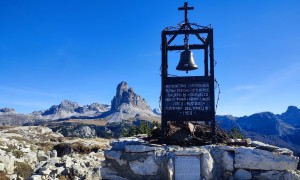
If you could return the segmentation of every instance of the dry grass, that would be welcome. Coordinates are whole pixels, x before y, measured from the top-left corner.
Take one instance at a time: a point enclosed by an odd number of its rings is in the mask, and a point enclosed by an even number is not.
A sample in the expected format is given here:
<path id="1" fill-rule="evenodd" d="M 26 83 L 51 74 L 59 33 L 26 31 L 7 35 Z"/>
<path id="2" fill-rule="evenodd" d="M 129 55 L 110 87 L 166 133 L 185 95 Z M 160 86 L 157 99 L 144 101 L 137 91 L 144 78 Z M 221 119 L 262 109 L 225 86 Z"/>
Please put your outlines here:
<path id="1" fill-rule="evenodd" d="M 34 145 L 38 146 L 38 149 L 40 149 L 44 151 L 46 153 L 49 151 L 53 149 L 54 145 L 53 143 L 47 142 L 38 142 Z"/>
<path id="2" fill-rule="evenodd" d="M 64 121 L 65 122 L 77 123 L 81 124 L 92 125 L 101 126 L 105 126 L 107 123 L 107 121 L 103 119 L 95 119 L 91 120 L 77 119 L 72 119 Z"/>
<path id="3" fill-rule="evenodd" d="M 5 172 L 1 171 L 0 172 L 0 180 L 9 180 L 11 179 L 6 176 L 7 174 Z"/>
<path id="4" fill-rule="evenodd" d="M 33 171 L 30 165 L 24 162 L 16 162 L 15 165 L 15 171 L 14 169 L 15 173 L 19 176 L 17 177 L 23 177 L 24 179 L 28 179 L 32 173 Z"/>
<path id="5" fill-rule="evenodd" d="M 26 139 L 21 136 L 9 136 L 11 137 L 7 137 L 7 139 L 12 140 L 13 140 L 13 139 L 18 141 L 19 142 L 23 142 L 30 143 L 30 141 Z"/>
<path id="6" fill-rule="evenodd" d="M 5 130 L 13 128 L 15 126 L 0 126 L 0 130 Z"/>
<path id="7" fill-rule="evenodd" d="M 18 130 L 14 129 L 10 130 L 8 130 L 4 133 L 9 133 L 18 134 L 20 132 Z"/>

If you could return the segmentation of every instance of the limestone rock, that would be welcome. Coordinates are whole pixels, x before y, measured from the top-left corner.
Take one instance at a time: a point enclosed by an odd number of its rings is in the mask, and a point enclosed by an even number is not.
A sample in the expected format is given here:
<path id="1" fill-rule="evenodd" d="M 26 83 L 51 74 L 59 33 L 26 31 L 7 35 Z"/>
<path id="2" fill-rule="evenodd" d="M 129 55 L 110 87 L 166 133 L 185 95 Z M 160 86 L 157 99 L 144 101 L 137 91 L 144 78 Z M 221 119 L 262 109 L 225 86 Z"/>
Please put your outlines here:
<path id="1" fill-rule="evenodd" d="M 143 143 L 145 143 L 145 141 L 135 137 L 129 137 L 125 138 L 121 138 L 117 140 L 112 141 L 110 144 L 112 146 L 112 150 L 118 150 L 116 151 L 123 150 L 124 150 L 126 146 L 131 145 L 139 145 Z"/>
<path id="2" fill-rule="evenodd" d="M 234 172 L 234 165 L 233 167 L 234 161 L 233 155 L 228 152 L 224 151 L 226 152 L 223 152 L 222 159 L 222 166 L 223 170 L 232 172 L 233 170 Z"/>
<path id="3" fill-rule="evenodd" d="M 243 169 L 238 169 L 235 173 L 233 179 L 238 180 L 250 180 L 252 178 L 252 174 L 250 172 Z"/>
<path id="4" fill-rule="evenodd" d="M 153 147 L 148 146 L 144 145 L 127 145 L 125 148 L 125 152 L 130 152 L 135 153 L 146 152 L 155 151 L 155 148 Z"/>
<path id="5" fill-rule="evenodd" d="M 168 175 L 168 179 L 171 180 L 175 179 L 174 178 L 174 164 L 172 158 L 170 158 L 167 164 Z"/>
<path id="6" fill-rule="evenodd" d="M 121 166 L 126 164 L 127 162 L 124 160 L 120 159 L 120 158 L 122 154 L 122 152 L 118 151 L 111 150 L 109 151 L 105 151 L 105 158 L 109 159 L 114 160 Z"/>
<path id="7" fill-rule="evenodd" d="M 35 175 L 31 176 L 28 180 L 42 180 L 42 176 L 40 175 Z"/>
<path id="8" fill-rule="evenodd" d="M 259 174 L 255 174 L 254 176 L 256 179 L 273 180 L 300 180 L 300 172 L 292 171 L 267 171 Z"/>
<path id="9" fill-rule="evenodd" d="M 52 172 L 51 171 L 49 168 L 45 167 L 43 169 L 42 167 L 39 171 L 40 175 L 48 175 Z"/>
<path id="10" fill-rule="evenodd" d="M 4 163 L 1 163 L 0 161 L 0 171 L 4 171 Z"/>
<path id="11" fill-rule="evenodd" d="M 15 160 L 14 156 L 6 155 L 2 156 L 0 156 L 0 163 L 1 161 L 4 165 L 4 172 L 5 170 L 7 174 L 13 174 L 14 172 L 14 166 Z"/>
<path id="12" fill-rule="evenodd" d="M 259 149 L 245 148 L 240 147 L 236 149 L 235 154 L 235 162 L 234 167 L 237 168 L 251 169 L 268 170 L 296 170 L 299 161 L 299 157 L 285 155 L 275 154 L 271 152 Z"/>
<path id="13" fill-rule="evenodd" d="M 98 135 L 96 135 L 96 130 L 88 126 L 80 126 L 74 130 L 72 134 L 76 136 L 76 137 L 87 138 L 94 138 Z"/>
<path id="14" fill-rule="evenodd" d="M 129 163 L 130 168 L 134 174 L 143 175 L 156 175 L 159 168 L 158 166 L 153 159 L 153 158 L 154 157 L 150 156 L 145 159 L 142 159 L 130 162 Z"/>
<path id="15" fill-rule="evenodd" d="M 213 179 L 213 173 L 214 161 L 210 153 L 205 149 L 205 151 L 202 156 L 202 164 L 203 166 L 202 171 L 205 178 L 206 179 L 208 180 Z"/>
<path id="16" fill-rule="evenodd" d="M 128 104 L 129 104 L 135 107 L 139 107 L 141 109 L 146 109 L 150 111 L 152 111 L 152 110 L 145 100 L 146 99 L 142 99 L 141 96 L 137 95 L 132 88 L 128 88 L 128 86 L 126 82 L 122 81 L 119 85 L 118 83 L 116 94 L 113 99 L 111 103 L 111 110 L 114 111 L 118 111 L 119 108 L 123 103 Z"/>

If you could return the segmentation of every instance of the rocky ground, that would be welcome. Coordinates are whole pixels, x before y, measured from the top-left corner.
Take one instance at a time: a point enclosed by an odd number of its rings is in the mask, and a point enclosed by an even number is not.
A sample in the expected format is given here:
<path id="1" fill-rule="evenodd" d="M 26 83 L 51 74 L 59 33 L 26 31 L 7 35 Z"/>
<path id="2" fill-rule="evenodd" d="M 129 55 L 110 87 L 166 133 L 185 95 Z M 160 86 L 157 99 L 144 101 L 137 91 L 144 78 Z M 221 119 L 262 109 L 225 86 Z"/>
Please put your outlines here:
<path id="1" fill-rule="evenodd" d="M 32 179 L 36 180 L 43 179 L 58 179 L 62 180 L 69 179 L 102 179 L 99 167 L 101 166 L 105 167 L 103 152 L 105 149 L 109 148 L 110 139 L 92 138 L 94 139 L 71 138 L 65 138 L 62 134 L 52 132 L 52 130 L 46 127 L 38 126 L 5 127 L 0 127 L 0 180 L 13 179 Z"/>

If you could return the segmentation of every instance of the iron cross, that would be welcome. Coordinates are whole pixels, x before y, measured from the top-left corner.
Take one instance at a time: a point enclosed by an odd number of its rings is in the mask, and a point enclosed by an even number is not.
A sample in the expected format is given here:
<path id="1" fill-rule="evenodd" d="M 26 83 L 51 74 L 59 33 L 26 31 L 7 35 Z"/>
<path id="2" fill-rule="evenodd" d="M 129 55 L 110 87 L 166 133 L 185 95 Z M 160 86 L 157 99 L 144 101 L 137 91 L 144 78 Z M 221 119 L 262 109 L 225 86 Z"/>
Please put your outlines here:
<path id="1" fill-rule="evenodd" d="M 183 7 L 179 7 L 178 10 L 184 10 L 185 12 L 185 23 L 188 23 L 188 17 L 187 19 L 188 10 L 192 10 L 195 8 L 193 7 L 188 7 L 188 3 L 186 2 L 185 2 Z"/>

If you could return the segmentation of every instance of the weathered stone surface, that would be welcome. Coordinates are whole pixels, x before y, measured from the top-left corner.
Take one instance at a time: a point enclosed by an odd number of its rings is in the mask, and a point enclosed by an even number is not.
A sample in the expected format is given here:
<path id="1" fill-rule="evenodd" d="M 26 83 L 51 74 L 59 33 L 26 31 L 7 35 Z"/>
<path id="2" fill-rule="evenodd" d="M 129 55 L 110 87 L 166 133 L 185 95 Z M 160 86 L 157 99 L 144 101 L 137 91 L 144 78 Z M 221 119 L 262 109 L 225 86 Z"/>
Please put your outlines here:
<path id="1" fill-rule="evenodd" d="M 18 178 L 17 174 L 12 174 L 8 176 L 10 180 L 23 180 L 23 178 Z"/>
<path id="2" fill-rule="evenodd" d="M 171 157 L 168 161 L 167 165 L 168 177 L 169 180 L 173 180 L 174 178 L 174 164 L 172 159 Z"/>
<path id="3" fill-rule="evenodd" d="M 189 147 L 187 148 L 182 148 L 182 149 L 180 148 L 173 152 L 177 155 L 199 155 L 209 152 L 205 149 L 200 147 Z"/>
<path id="4" fill-rule="evenodd" d="M 205 149 L 203 150 L 202 161 L 202 168 L 203 166 L 202 170 L 204 178 L 208 180 L 211 179 L 213 179 L 213 171 L 214 163 L 213 158 L 212 158 L 210 153 Z"/>
<path id="5" fill-rule="evenodd" d="M 233 179 L 238 180 L 249 180 L 253 177 L 252 176 L 250 172 L 243 169 L 238 169 L 235 173 Z"/>
<path id="6" fill-rule="evenodd" d="M 120 180 L 126 180 L 128 179 L 117 175 L 117 172 L 110 169 L 111 168 L 103 167 L 98 168 L 100 169 L 99 172 L 100 179 L 105 179 Z"/>
<path id="7" fill-rule="evenodd" d="M 52 172 L 51 171 L 48 167 L 44 167 L 44 168 L 39 169 L 39 174 L 42 175 L 48 175 Z"/>
<path id="8" fill-rule="evenodd" d="M 1 161 L 4 165 L 4 172 L 5 170 L 7 174 L 13 174 L 14 172 L 14 166 L 15 160 L 14 156 L 8 156 L 4 155 L 6 156 L 0 156 L 0 163 Z"/>
<path id="9" fill-rule="evenodd" d="M 144 145 L 127 145 L 125 148 L 125 152 L 134 152 L 132 153 L 146 152 L 155 151 L 155 148 L 153 147 L 148 146 Z"/>
<path id="10" fill-rule="evenodd" d="M 145 141 L 135 137 L 130 137 L 126 138 L 121 138 L 117 140 L 111 142 L 110 145 L 112 146 L 112 150 L 121 151 L 119 150 L 124 150 L 127 145 L 139 145 L 143 143 L 147 143 Z"/>
<path id="11" fill-rule="evenodd" d="M 224 172 L 224 170 L 226 171 L 230 171 L 230 172 L 234 171 L 234 165 L 233 167 L 234 161 L 234 159 L 232 154 L 226 151 L 224 153 L 223 151 L 222 160 L 222 167 Z"/>
<path id="12" fill-rule="evenodd" d="M 42 176 L 40 175 L 35 175 L 31 176 L 28 180 L 42 180 Z"/>
<path id="13" fill-rule="evenodd" d="M 298 171 L 266 171 L 268 172 L 263 172 L 258 174 L 254 174 L 254 178 L 258 179 L 271 180 L 300 180 L 300 172 Z"/>
<path id="14" fill-rule="evenodd" d="M 105 158 L 117 161 L 120 166 L 124 165 L 128 162 L 127 161 L 120 159 L 120 158 L 122 154 L 122 152 L 120 151 L 116 151 L 113 150 L 109 151 L 105 151 L 104 156 L 105 154 Z"/>
<path id="15" fill-rule="evenodd" d="M 234 166 L 235 168 L 264 170 L 295 170 L 297 167 L 299 161 L 299 157 L 290 156 L 286 155 L 275 154 L 271 152 L 259 149 L 245 148 L 240 147 L 236 149 L 235 154 L 235 162 Z"/>
<path id="16" fill-rule="evenodd" d="M 223 171 L 222 178 L 222 179 L 229 180 L 233 180 L 233 172 L 227 171 Z"/>
<path id="17" fill-rule="evenodd" d="M 153 159 L 153 158 L 154 157 L 150 156 L 145 159 L 142 159 L 130 162 L 129 163 L 130 168 L 134 174 L 143 175 L 156 175 L 159 168 L 158 166 Z"/>
<path id="18" fill-rule="evenodd" d="M 277 154 L 292 155 L 293 155 L 293 152 L 290 150 L 285 148 L 281 148 L 271 145 L 267 144 L 257 141 L 252 141 L 251 146 L 253 147 L 257 147 L 255 148 L 260 149 L 276 153 Z"/>
<path id="19" fill-rule="evenodd" d="M 283 174 L 283 179 L 286 180 L 300 180 L 300 172 L 299 171 L 295 172 L 297 171 L 288 171 L 284 173 Z"/>
<path id="20" fill-rule="evenodd" d="M 213 172 L 213 177 L 216 179 L 222 179 L 223 174 L 222 169 L 222 156 L 225 151 L 226 150 L 221 149 L 220 146 L 216 145 L 206 145 L 208 146 L 203 146 L 203 148 L 207 149 L 213 159 L 213 169 L 212 174 Z"/>
<path id="21" fill-rule="evenodd" d="M 0 163 L 0 171 L 4 171 L 4 163 Z"/>

